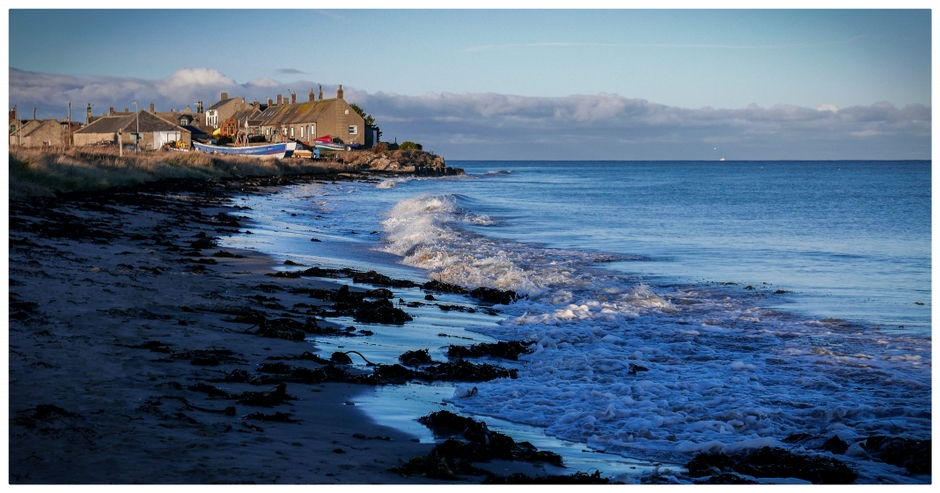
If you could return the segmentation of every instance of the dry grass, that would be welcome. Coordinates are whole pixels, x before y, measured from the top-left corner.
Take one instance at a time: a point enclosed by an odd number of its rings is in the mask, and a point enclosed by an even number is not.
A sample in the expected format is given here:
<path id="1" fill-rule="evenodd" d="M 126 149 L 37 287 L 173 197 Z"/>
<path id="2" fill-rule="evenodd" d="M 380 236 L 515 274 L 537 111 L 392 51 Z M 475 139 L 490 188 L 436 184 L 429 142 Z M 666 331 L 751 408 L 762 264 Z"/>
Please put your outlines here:
<path id="1" fill-rule="evenodd" d="M 263 159 L 240 156 L 228 156 L 212 155 L 194 152 L 145 152 L 138 154 L 125 152 L 123 157 L 119 156 L 117 150 L 84 148 L 45 150 L 21 148 L 10 148 L 9 187 L 10 198 L 15 200 L 31 196 L 53 196 L 56 192 L 89 191 L 172 178 L 192 178 L 203 179 L 227 177 L 264 176 L 322 173 L 324 168 L 314 165 L 313 161 L 297 159 Z"/>

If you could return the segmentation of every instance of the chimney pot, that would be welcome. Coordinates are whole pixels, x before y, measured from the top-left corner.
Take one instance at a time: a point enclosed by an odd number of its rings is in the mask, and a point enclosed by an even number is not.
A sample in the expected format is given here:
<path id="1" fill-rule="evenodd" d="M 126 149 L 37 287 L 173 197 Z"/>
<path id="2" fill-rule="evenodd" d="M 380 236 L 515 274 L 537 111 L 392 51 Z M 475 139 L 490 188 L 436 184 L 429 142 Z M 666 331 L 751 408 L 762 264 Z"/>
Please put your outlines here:
<path id="1" fill-rule="evenodd" d="M 114 114 L 114 109 L 113 107 L 109 107 L 110 115 L 113 116 Z"/>
<path id="2" fill-rule="evenodd" d="M 273 106 L 273 100 L 270 98 L 268 98 L 267 103 L 268 106 Z"/>
<path id="3" fill-rule="evenodd" d="M 292 91 L 291 94 L 291 104 L 296 104 L 296 93 Z"/>
<path id="4" fill-rule="evenodd" d="M 318 98 L 321 102 L 323 100 L 323 96 L 322 85 L 318 85 L 319 89 L 319 94 Z"/>
<path id="5" fill-rule="evenodd" d="M 283 95 L 279 94 L 277 96 L 277 105 L 279 105 L 279 107 L 282 103 L 282 96 Z"/>
<path id="6" fill-rule="evenodd" d="M 198 101 L 197 104 L 197 113 L 204 113 L 203 107 L 203 103 L 202 101 Z"/>
<path id="7" fill-rule="evenodd" d="M 315 95 L 313 90 L 311 87 L 309 94 L 308 101 L 312 102 L 315 101 Z"/>
<path id="8" fill-rule="evenodd" d="M 228 99 L 228 93 L 226 92 L 222 92 L 221 95 L 221 100 L 225 100 Z"/>
<path id="9" fill-rule="evenodd" d="M 337 99 L 341 99 L 342 101 L 344 93 L 342 85 L 339 85 L 339 87 L 337 91 Z"/>
<path id="10" fill-rule="evenodd" d="M 150 111 L 151 113 L 155 113 L 155 107 L 154 103 L 150 103 Z"/>

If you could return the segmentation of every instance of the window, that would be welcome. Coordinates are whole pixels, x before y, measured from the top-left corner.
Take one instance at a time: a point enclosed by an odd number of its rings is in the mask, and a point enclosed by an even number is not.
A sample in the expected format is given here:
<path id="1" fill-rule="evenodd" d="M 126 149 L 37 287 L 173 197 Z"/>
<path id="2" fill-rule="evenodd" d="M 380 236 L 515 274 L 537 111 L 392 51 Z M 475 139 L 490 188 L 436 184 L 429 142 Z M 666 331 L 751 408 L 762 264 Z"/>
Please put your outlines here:
<path id="1" fill-rule="evenodd" d="M 300 128 L 300 138 L 304 138 L 304 134 L 305 128 L 306 127 L 302 126 Z"/>
<path id="2" fill-rule="evenodd" d="M 310 137 L 315 137 L 316 133 L 316 126 L 317 125 L 313 124 L 310 126 L 310 130 L 309 133 Z"/>
<path id="3" fill-rule="evenodd" d="M 348 130 L 349 135 L 357 135 L 358 131 L 358 126 L 356 125 L 349 125 Z"/>
<path id="4" fill-rule="evenodd" d="M 291 127 L 290 130 L 290 137 L 293 138 L 294 138 L 294 127 Z"/>
<path id="5" fill-rule="evenodd" d="M 208 110 L 206 120 L 207 125 L 214 127 L 218 127 L 218 110 Z"/>

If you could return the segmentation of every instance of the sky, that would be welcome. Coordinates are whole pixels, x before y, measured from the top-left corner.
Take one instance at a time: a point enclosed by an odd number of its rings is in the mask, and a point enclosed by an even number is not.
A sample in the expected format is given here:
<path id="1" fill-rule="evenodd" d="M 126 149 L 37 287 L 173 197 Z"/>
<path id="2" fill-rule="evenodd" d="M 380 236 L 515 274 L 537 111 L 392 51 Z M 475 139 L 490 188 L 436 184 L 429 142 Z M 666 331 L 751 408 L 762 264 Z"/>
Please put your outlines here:
<path id="1" fill-rule="evenodd" d="M 304 101 L 310 89 L 321 85 L 329 98 L 342 83 L 346 99 L 373 115 L 385 141 L 416 141 L 448 159 L 611 159 L 615 160 L 702 159 L 929 159 L 931 154 L 931 12 L 921 9 L 890 10 L 582 9 L 537 9 L 161 10 L 9 10 L 9 103 L 22 117 L 63 118 L 71 100 L 73 120 L 82 120 L 89 102 L 95 114 L 154 103 L 158 112 L 216 102 L 222 93 L 263 101 L 293 91 Z"/>

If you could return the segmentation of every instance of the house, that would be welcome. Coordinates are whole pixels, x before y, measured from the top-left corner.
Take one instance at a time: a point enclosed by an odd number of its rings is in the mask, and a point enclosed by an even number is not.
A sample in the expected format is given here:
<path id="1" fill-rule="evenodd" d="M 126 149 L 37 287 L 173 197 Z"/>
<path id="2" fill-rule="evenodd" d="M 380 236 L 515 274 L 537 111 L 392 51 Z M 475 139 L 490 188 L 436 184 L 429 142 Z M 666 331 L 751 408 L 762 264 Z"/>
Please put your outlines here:
<path id="1" fill-rule="evenodd" d="M 139 130 L 141 136 L 140 149 L 158 149 L 168 142 L 180 141 L 187 144 L 191 143 L 191 131 L 165 120 L 145 110 L 141 110 L 129 115 L 100 117 L 90 124 L 73 133 L 74 145 L 79 146 L 109 143 L 135 144 L 134 134 Z"/>
<path id="2" fill-rule="evenodd" d="M 237 97 L 229 98 L 227 92 L 222 92 L 220 100 L 205 110 L 205 125 L 210 129 L 215 129 L 220 128 L 223 122 L 232 117 L 237 113 L 251 109 L 252 105 L 248 103 L 242 98 Z"/>
<path id="3" fill-rule="evenodd" d="M 268 141 L 295 140 L 307 145 L 315 139 L 326 135 L 341 139 L 343 143 L 364 145 L 366 131 L 364 120 L 343 98 L 343 89 L 341 84 L 337 91 L 337 98 L 323 100 L 322 87 L 319 92 L 319 99 L 315 99 L 312 87 L 307 102 L 296 103 L 296 94 L 292 93 L 290 103 L 271 105 L 260 114 L 260 131 Z"/>
<path id="4" fill-rule="evenodd" d="M 168 112 L 156 112 L 153 104 L 151 102 L 150 109 L 151 113 L 190 132 L 190 136 L 192 140 L 204 141 L 207 140 L 212 129 L 205 126 L 205 125 L 200 101 L 196 114 L 192 112 L 188 105 L 182 112 L 173 109 Z"/>
<path id="5" fill-rule="evenodd" d="M 55 119 L 45 120 L 18 120 L 16 113 L 16 107 L 10 113 L 10 127 L 9 146 L 38 147 L 68 147 L 72 133 L 79 129 L 81 125 L 77 122 L 60 121 Z"/>

